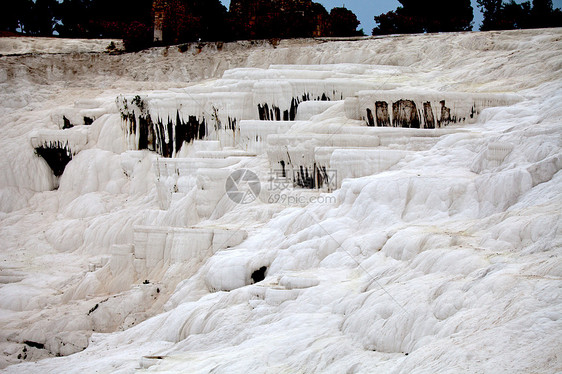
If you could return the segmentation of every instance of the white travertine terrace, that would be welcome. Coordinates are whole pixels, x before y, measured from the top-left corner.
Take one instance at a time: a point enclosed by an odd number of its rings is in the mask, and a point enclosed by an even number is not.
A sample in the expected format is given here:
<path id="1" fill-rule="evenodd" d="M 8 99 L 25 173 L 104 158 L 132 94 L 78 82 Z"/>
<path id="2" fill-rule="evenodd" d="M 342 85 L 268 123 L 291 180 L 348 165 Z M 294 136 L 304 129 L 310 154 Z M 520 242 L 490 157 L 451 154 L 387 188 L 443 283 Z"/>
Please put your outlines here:
<path id="1" fill-rule="evenodd" d="M 266 41 L 209 44 L 182 52 L 173 47 L 119 55 L 100 54 L 101 41 L 47 40 L 41 49 L 38 39 L 0 41 L 0 237 L 0 367 L 7 373 L 115 372 L 218 373 L 249 372 L 363 373 L 490 372 L 558 372 L 562 366 L 560 351 L 562 324 L 561 280 L 562 112 L 561 29 L 505 32 L 404 35 L 348 41 L 286 40 L 275 46 Z M 233 179 L 239 172 L 258 180 Z M 243 205 L 232 196 L 245 191 Z"/>

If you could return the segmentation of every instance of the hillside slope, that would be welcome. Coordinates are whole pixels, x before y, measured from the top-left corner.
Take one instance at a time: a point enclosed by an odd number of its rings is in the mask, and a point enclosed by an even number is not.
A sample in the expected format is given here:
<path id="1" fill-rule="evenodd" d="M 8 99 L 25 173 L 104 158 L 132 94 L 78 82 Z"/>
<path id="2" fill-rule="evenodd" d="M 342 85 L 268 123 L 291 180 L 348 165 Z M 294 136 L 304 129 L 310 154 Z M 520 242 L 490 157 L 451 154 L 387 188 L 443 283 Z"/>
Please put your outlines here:
<path id="1" fill-rule="evenodd" d="M 0 237 L 0 364 L 8 373 L 129 372 L 145 368 L 152 372 L 341 372 L 358 373 L 383 372 L 557 372 L 562 370 L 562 260 L 561 256 L 562 166 L 562 58 L 561 29 L 475 33 L 408 35 L 349 41 L 302 40 L 198 45 L 153 49 L 133 54 L 113 55 L 96 52 L 69 52 L 60 39 L 59 53 L 12 54 L 0 57 Z"/>

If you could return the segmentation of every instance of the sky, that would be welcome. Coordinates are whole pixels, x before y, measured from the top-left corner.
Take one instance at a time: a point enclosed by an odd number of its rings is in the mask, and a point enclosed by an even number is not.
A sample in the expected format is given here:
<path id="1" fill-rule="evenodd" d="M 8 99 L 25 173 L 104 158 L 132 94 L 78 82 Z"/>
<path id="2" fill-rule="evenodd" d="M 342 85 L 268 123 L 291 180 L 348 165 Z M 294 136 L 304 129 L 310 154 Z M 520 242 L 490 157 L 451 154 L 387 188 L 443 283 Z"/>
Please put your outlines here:
<path id="1" fill-rule="evenodd" d="M 381 14 L 395 9 L 401 4 L 396 0 L 314 0 L 314 1 L 323 5 L 329 11 L 334 7 L 339 7 L 344 6 L 354 12 L 357 16 L 361 24 L 358 28 L 363 28 L 365 34 L 370 35 L 372 30 L 376 25 L 373 16 Z M 472 5 L 474 9 L 474 30 L 478 30 L 480 24 L 483 18 L 477 6 L 476 0 L 472 0 Z M 562 8 L 562 0 L 553 0 L 553 4 L 555 8 Z M 228 8 L 229 5 L 231 0 L 219 0 Z M 519 3 L 523 1 L 520 0 L 515 0 Z"/>

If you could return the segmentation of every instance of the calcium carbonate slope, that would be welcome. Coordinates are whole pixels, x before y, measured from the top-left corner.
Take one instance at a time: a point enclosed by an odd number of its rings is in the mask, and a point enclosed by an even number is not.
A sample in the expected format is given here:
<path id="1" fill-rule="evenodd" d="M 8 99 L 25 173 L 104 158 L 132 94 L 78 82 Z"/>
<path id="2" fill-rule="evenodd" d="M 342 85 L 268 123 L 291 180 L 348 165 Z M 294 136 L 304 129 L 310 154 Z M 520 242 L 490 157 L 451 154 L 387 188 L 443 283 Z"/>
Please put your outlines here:
<path id="1" fill-rule="evenodd" d="M 561 370 L 561 175 L 562 70 L 560 29 L 522 31 L 398 36 L 351 41 L 302 40 L 193 46 L 183 53 L 172 47 L 116 56 L 101 53 L 5 56 L 0 59 L 1 108 L 0 215 L 0 345 L 5 372 L 132 372 L 143 369 L 153 372 L 452 372 L 556 372 Z M 50 166 L 63 163 L 64 172 L 57 178 Z M 255 196 L 233 193 L 233 182 L 241 192 L 256 192 Z M 243 183 L 236 176 L 253 176 L 257 177 Z M 64 52 L 66 40 L 56 40 Z"/>

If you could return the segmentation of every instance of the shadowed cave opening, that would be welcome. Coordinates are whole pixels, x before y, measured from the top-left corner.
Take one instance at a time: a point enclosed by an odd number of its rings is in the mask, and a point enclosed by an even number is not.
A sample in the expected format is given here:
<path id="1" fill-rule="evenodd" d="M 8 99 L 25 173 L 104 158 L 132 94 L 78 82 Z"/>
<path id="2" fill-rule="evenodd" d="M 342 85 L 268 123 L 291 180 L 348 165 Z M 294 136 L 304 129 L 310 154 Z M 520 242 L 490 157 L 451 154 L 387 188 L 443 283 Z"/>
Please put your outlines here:
<path id="1" fill-rule="evenodd" d="M 257 283 L 263 281 L 265 278 L 265 274 L 267 270 L 267 267 L 264 266 L 259 269 L 254 271 L 251 276 L 253 283 Z"/>
<path id="2" fill-rule="evenodd" d="M 31 347 L 39 349 L 44 349 L 45 347 L 43 343 L 39 343 L 34 341 L 32 341 L 27 340 L 22 343 L 24 344 Z"/>
<path id="3" fill-rule="evenodd" d="M 67 164 L 72 160 L 72 152 L 60 142 L 55 143 L 46 144 L 39 147 L 35 148 L 36 154 L 44 159 L 52 170 L 55 176 L 60 177 L 63 173 Z"/>
<path id="4" fill-rule="evenodd" d="M 61 129 L 69 129 L 74 127 L 74 126 L 66 116 L 63 116 L 63 128 Z"/>

